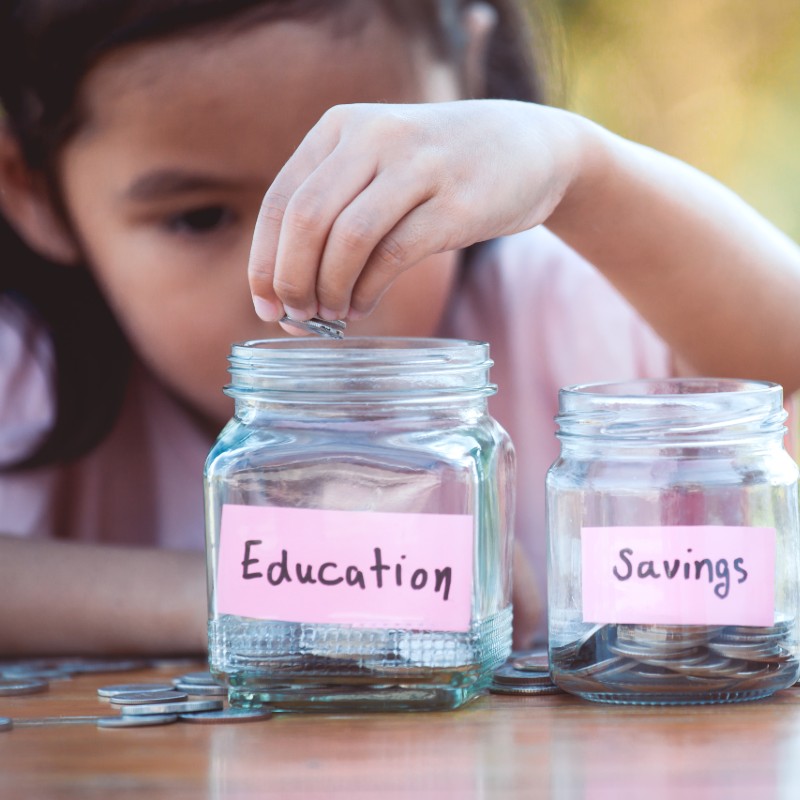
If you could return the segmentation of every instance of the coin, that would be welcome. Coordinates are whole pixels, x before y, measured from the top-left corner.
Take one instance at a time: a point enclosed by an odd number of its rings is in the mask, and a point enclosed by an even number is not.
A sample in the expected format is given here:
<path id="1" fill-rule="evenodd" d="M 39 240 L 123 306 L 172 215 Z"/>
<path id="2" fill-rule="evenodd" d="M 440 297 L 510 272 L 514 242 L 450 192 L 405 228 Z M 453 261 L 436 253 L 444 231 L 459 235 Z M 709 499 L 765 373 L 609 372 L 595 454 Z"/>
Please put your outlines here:
<path id="1" fill-rule="evenodd" d="M 338 339 L 342 339 L 346 326 L 346 322 L 342 320 L 327 321 L 317 317 L 313 317 L 308 320 L 295 320 L 285 315 L 279 322 L 299 328 L 305 331 L 322 337 Z"/>
<path id="2" fill-rule="evenodd" d="M 178 720 L 178 715 L 174 713 L 170 714 L 163 714 L 132 716 L 126 715 L 107 717 L 102 717 L 97 719 L 97 726 L 101 728 L 118 728 L 139 727 L 163 725 L 173 723 Z"/>
<path id="3" fill-rule="evenodd" d="M 226 696 L 228 692 L 227 688 L 218 684 L 213 685 L 195 684 L 181 682 L 177 682 L 173 684 L 175 689 L 184 692 L 189 695 L 198 696 Z"/>
<path id="4" fill-rule="evenodd" d="M 129 684 L 119 684 L 106 686 L 98 688 L 97 693 L 100 697 L 108 698 L 120 693 L 137 692 L 159 692 L 170 691 L 174 688 L 172 684 L 160 683 L 133 683 Z"/>
<path id="5" fill-rule="evenodd" d="M 148 662 L 140 659 L 118 659 L 110 660 L 88 659 L 79 659 L 69 663 L 68 670 L 73 673 L 78 674 L 82 673 L 91 674 L 107 672 L 112 672 L 129 671 L 143 669 L 148 666 Z"/>
<path id="6" fill-rule="evenodd" d="M 13 725 L 12 719 L 7 717 L 0 717 L 0 731 L 6 731 L 12 729 Z"/>
<path id="7" fill-rule="evenodd" d="M 30 679 L 8 680 L 0 680 L 0 696 L 11 696 L 32 694 L 45 691 L 49 688 L 49 684 L 47 680 L 39 679 Z"/>
<path id="8" fill-rule="evenodd" d="M 163 703 L 182 701 L 188 700 L 188 695 L 183 692 L 169 690 L 161 692 L 129 692 L 116 694 L 109 698 L 111 705 L 122 706 Z"/>
<path id="9" fill-rule="evenodd" d="M 551 695 L 565 693 L 562 689 L 551 683 L 548 685 L 516 685 L 500 684 L 492 682 L 488 688 L 489 692 L 493 694 L 516 695 Z"/>
<path id="10" fill-rule="evenodd" d="M 82 715 L 78 716 L 63 716 L 41 717 L 26 719 L 15 719 L 14 722 L 15 727 L 43 727 L 63 725 L 78 725 L 91 723 L 95 723 L 101 717 L 97 715 Z"/>
<path id="11" fill-rule="evenodd" d="M 121 709 L 123 715 L 144 715 L 189 713 L 205 711 L 214 711 L 223 709 L 223 701 L 219 699 L 208 699 L 204 700 L 193 700 L 126 706 Z"/>
<path id="12" fill-rule="evenodd" d="M 546 653 L 542 654 L 520 655 L 512 658 L 510 662 L 515 670 L 524 672 L 543 673 L 549 673 L 549 660 Z"/>
<path id="13" fill-rule="evenodd" d="M 253 721 L 268 719 L 272 716 L 272 710 L 268 708 L 251 709 L 233 708 L 227 708 L 222 710 L 207 712 L 203 712 L 192 714 L 180 714 L 179 718 L 184 721 L 201 724 L 220 724 Z"/>
<path id="14" fill-rule="evenodd" d="M 684 626 L 608 625 L 593 628 L 574 643 L 552 648 L 551 655 L 558 680 L 571 691 L 591 693 L 623 692 L 680 696 L 703 692 L 733 692 L 780 688 L 781 676 L 796 676 L 799 664 L 790 646 L 793 623 L 783 621 L 771 627 L 750 628 L 745 626 Z"/>
<path id="15" fill-rule="evenodd" d="M 1 672 L 4 679 L 11 680 L 70 680 L 71 674 L 63 669 L 48 667 L 37 668 L 25 665 L 11 665 L 3 668 Z"/>
<path id="16" fill-rule="evenodd" d="M 204 672 L 195 672 L 184 674 L 173 680 L 173 684 L 179 683 L 206 685 L 219 685 L 218 682 L 210 672 L 206 671 Z"/>
<path id="17" fill-rule="evenodd" d="M 529 686 L 553 684 L 548 674 L 525 672 L 515 669 L 512 664 L 507 662 L 493 672 L 493 679 L 495 683 L 506 685 L 521 686 Z"/>
<path id="18" fill-rule="evenodd" d="M 715 652 L 725 657 L 750 661 L 771 661 L 784 654 L 783 648 L 778 643 L 760 642 L 735 642 L 727 640 L 711 642 L 710 646 Z"/>

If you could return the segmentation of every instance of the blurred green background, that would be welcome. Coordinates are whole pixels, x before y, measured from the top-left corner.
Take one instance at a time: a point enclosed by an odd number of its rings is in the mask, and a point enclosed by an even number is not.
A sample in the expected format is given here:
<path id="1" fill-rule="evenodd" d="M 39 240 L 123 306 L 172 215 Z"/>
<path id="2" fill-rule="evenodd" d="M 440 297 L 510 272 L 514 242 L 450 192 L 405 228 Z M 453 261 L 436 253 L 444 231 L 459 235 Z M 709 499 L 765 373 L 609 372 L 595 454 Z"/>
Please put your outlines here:
<path id="1" fill-rule="evenodd" d="M 538 14 L 557 29 L 552 58 L 560 87 L 555 102 L 583 114 L 622 135 L 682 158 L 730 186 L 798 242 L 800 233 L 800 0 L 527 0 L 531 3 L 545 3 Z"/>

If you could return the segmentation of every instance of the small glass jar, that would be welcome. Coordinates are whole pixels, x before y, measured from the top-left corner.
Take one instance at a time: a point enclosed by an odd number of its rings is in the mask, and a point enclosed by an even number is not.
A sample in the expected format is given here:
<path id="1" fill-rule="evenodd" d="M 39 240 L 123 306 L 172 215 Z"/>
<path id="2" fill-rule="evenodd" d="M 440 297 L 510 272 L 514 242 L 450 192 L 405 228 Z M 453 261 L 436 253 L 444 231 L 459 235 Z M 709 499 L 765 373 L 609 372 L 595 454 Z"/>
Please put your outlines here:
<path id="1" fill-rule="evenodd" d="M 340 710 L 443 709 L 457 707 L 477 695 L 511 651 L 510 581 L 514 456 L 508 435 L 488 414 L 487 399 L 497 389 L 487 381 L 491 363 L 487 344 L 459 340 L 371 338 L 336 340 L 290 338 L 234 344 L 230 358 L 232 381 L 225 391 L 235 399 L 235 413 L 210 452 L 205 468 L 210 669 L 228 688 L 231 703 L 242 707 L 267 704 L 278 710 Z"/>
<path id="2" fill-rule="evenodd" d="M 549 650 L 553 680 L 562 689 L 588 699 L 613 703 L 688 704 L 730 702 L 760 698 L 793 684 L 799 676 L 797 655 L 800 540 L 798 525 L 798 468 L 783 446 L 785 417 L 781 386 L 763 382 L 696 378 L 571 386 L 560 391 L 558 423 L 562 452 L 547 475 Z"/>

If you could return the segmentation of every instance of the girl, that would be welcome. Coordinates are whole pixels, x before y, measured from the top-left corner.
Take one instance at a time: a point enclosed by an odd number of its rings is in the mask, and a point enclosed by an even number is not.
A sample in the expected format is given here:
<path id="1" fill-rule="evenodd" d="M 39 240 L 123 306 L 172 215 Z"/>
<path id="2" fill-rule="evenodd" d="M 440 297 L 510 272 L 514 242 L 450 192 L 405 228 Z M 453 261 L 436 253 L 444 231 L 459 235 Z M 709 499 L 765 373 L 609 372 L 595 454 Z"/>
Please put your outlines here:
<path id="1" fill-rule="evenodd" d="M 777 380 L 791 393 L 798 385 L 800 254 L 795 246 L 728 192 L 684 165 L 620 139 L 569 113 L 544 107 L 525 52 L 523 17 L 511 2 L 476 3 L 457 0 L 158 0 L 87 0 L 79 4 L 3 0 L 0 21 L 0 94 L 7 116 L 0 143 L 0 206 L 8 224 L 0 234 L 0 461 L 0 578 L 15 609 L 0 615 L 0 639 L 6 652 L 202 651 L 204 647 L 204 564 L 202 522 L 201 469 L 209 444 L 232 410 L 220 391 L 230 342 L 279 335 L 279 317 L 347 317 L 352 335 L 452 336 L 490 340 L 500 389 L 493 414 L 511 431 L 519 459 L 518 537 L 540 577 L 543 573 L 543 478 L 556 451 L 551 422 L 559 386 L 577 381 L 698 372 Z M 522 557 L 515 559 L 515 627 L 518 646 L 529 637 L 537 606 Z"/>

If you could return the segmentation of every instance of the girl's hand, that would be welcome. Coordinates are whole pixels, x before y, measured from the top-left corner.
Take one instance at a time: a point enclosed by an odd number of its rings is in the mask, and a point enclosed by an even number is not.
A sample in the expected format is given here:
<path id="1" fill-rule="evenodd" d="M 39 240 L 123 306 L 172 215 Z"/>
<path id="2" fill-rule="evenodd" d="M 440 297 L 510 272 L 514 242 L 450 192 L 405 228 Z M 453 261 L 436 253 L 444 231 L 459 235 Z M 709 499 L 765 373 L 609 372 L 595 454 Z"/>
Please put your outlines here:
<path id="1" fill-rule="evenodd" d="M 559 110 L 513 101 L 482 100 L 420 105 L 356 105 L 332 107 L 312 129 L 278 175 L 264 198 L 256 227 L 249 265 L 249 279 L 257 312 L 264 320 L 276 321 L 285 313 L 300 320 L 319 315 L 326 319 L 357 318 L 369 313 L 396 276 L 427 256 L 530 228 L 546 220 L 563 196 L 576 171 L 580 151 L 579 118 Z"/>

